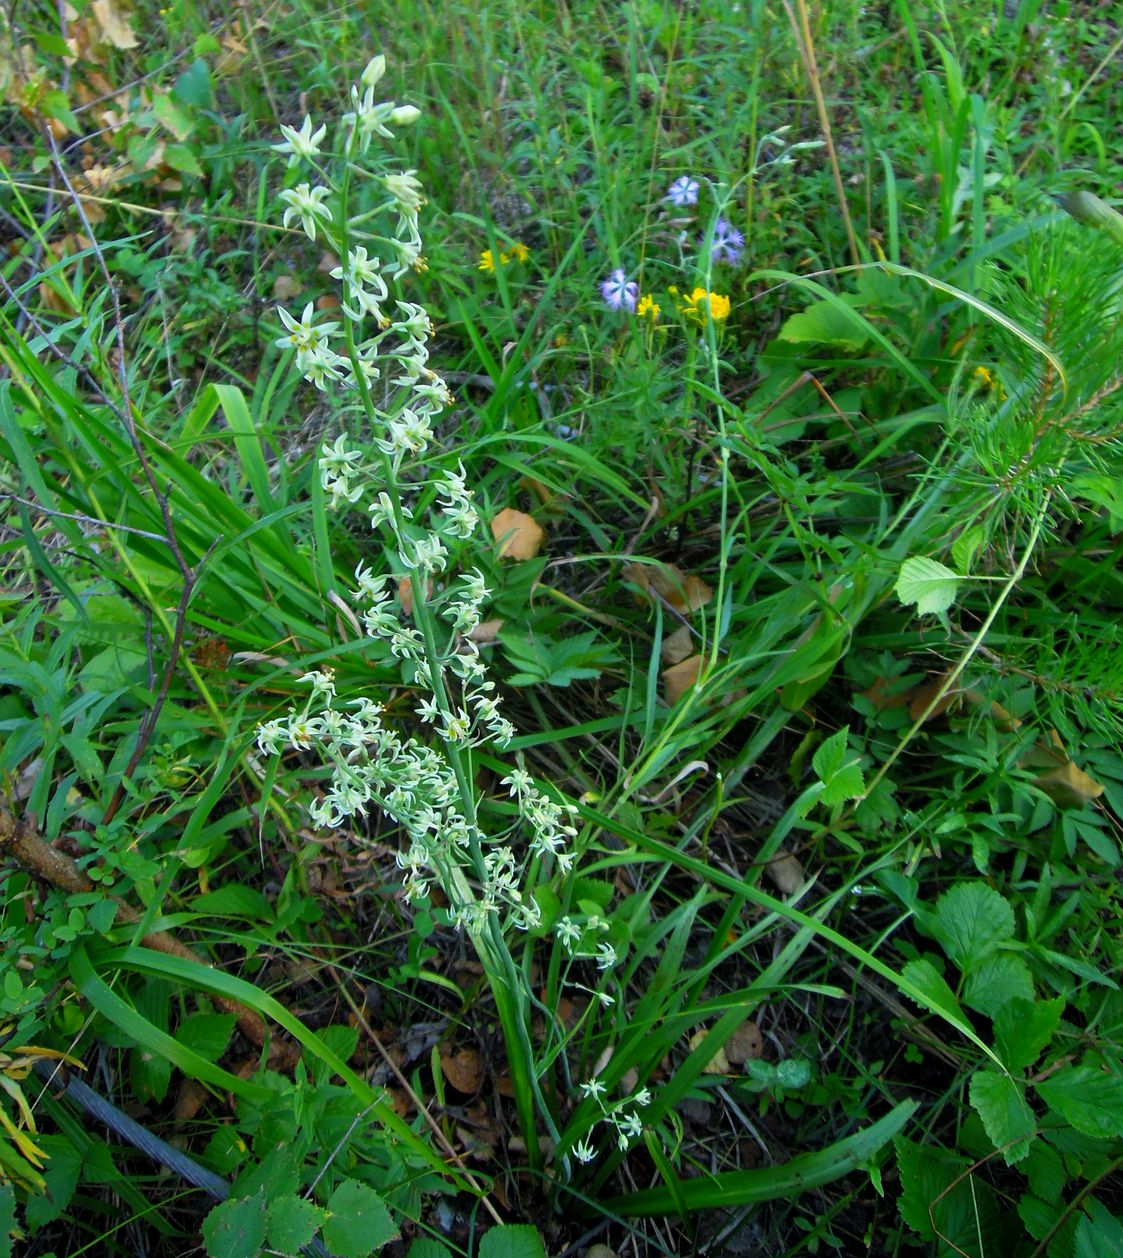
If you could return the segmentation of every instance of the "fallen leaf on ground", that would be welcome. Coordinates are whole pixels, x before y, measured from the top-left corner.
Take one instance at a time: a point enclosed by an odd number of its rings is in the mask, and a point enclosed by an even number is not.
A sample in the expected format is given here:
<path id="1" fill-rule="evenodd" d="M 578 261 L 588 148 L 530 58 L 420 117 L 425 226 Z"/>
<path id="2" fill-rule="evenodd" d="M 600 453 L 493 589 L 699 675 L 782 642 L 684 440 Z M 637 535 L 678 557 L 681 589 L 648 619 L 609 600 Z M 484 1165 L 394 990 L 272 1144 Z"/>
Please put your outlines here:
<path id="1" fill-rule="evenodd" d="M 466 635 L 470 640 L 479 644 L 487 644 L 496 640 L 505 621 L 501 618 L 495 618 L 481 622 Z"/>
<path id="2" fill-rule="evenodd" d="M 742 1065 L 746 1060 L 760 1058 L 763 1052 L 763 1038 L 758 1026 L 754 1021 L 748 1020 L 734 1032 L 726 1046 L 726 1058 L 735 1065 Z"/>
<path id="3" fill-rule="evenodd" d="M 661 676 L 663 681 L 666 701 L 673 705 L 678 699 L 695 685 L 705 661 L 705 657 L 700 654 L 695 654 L 673 666 L 662 671 Z"/>
<path id="4" fill-rule="evenodd" d="M 802 865 L 796 857 L 781 848 L 777 853 L 765 866 L 765 872 L 769 879 L 782 894 L 789 895 L 799 890 L 806 880 Z"/>
<path id="5" fill-rule="evenodd" d="M 102 40 L 119 49 L 130 49 L 138 46 L 139 41 L 125 19 L 123 12 L 113 0 L 93 0 L 91 10 L 100 29 Z"/>
<path id="6" fill-rule="evenodd" d="M 479 1091 L 484 1075 L 483 1062 L 477 1050 L 470 1048 L 465 1048 L 452 1052 L 441 1049 L 440 1060 L 442 1072 L 452 1087 L 463 1094 L 472 1095 Z"/>
<path id="7" fill-rule="evenodd" d="M 632 563 L 625 567 L 623 574 L 625 579 L 636 585 L 649 594 L 660 599 L 672 609 L 680 613 L 692 613 L 707 605 L 713 596 L 713 589 L 695 575 L 685 573 L 675 565 Z"/>
<path id="8" fill-rule="evenodd" d="M 703 1067 L 702 1073 L 712 1075 L 725 1074 L 730 1073 L 730 1063 L 723 1048 L 719 1048 L 716 1052 Z M 691 1051 L 695 1050 L 701 1044 L 708 1034 L 708 1030 L 700 1029 L 691 1038 L 689 1044 Z"/>
<path id="9" fill-rule="evenodd" d="M 691 655 L 694 650 L 694 636 L 689 625 L 682 625 L 664 639 L 661 648 L 661 659 L 665 666 L 672 666 L 678 664 Z"/>
<path id="10" fill-rule="evenodd" d="M 288 301 L 298 295 L 303 289 L 302 283 L 291 275 L 279 275 L 275 280 L 273 286 L 273 298 L 278 301 Z"/>
<path id="11" fill-rule="evenodd" d="M 493 537 L 499 544 L 499 557 L 517 560 L 526 560 L 535 557 L 541 548 L 545 539 L 545 533 L 532 517 L 512 508 L 504 508 L 491 520 L 491 530 Z"/>

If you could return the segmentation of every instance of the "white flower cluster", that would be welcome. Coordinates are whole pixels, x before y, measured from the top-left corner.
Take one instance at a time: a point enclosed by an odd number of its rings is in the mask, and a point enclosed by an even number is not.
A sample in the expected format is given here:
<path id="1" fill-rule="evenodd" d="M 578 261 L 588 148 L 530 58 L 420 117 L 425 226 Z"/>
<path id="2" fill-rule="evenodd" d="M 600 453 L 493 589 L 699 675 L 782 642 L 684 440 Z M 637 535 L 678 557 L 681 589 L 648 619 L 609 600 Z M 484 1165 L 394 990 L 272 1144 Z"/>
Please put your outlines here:
<path id="1" fill-rule="evenodd" d="M 343 116 L 344 180 L 333 208 L 336 189 L 304 183 L 282 193 L 285 225 L 297 219 L 311 240 L 321 233 L 346 261 L 330 272 L 343 285 L 342 322 L 316 322 L 314 302 L 298 318 L 279 308 L 284 333 L 276 345 L 295 352 L 298 369 L 321 390 L 331 381 L 355 391 L 376 427 L 368 453 L 354 448 L 344 435 L 323 447 L 319 464 L 321 485 L 333 509 L 366 501 L 371 527 L 390 542 L 398 577 L 375 573 L 360 562 L 354 594 L 366 634 L 386 644 L 420 698 L 414 710 L 441 750 L 387 727 L 382 706 L 366 698 L 336 707 L 334 678 L 327 671 L 305 674 L 312 691 L 302 711 L 259 726 L 257 743 L 264 753 L 316 749 L 333 768 L 327 791 L 310 809 L 314 824 L 335 827 L 374 804 L 401 826 L 408 840 L 397 857 L 408 896 L 424 897 L 434 879 L 445 889 L 454 921 L 476 932 L 495 919 L 526 929 L 539 924 L 539 908 L 519 890 L 519 861 L 508 843 L 487 839 L 476 823 L 469 752 L 488 742 L 506 746 L 513 736 L 472 636 L 490 594 L 478 570 L 447 578 L 451 546 L 472 536 L 479 522 L 463 464 L 408 486 L 427 506 L 431 527 L 415 522 L 413 507 L 403 500 L 402 469 L 434 444 L 433 418 L 454 401 L 445 382 L 428 365 L 432 324 L 423 306 L 390 298 L 390 284 L 410 269 L 424 269 L 418 214 L 425 202 L 414 170 L 375 176 L 388 199 L 373 209 L 348 219 L 348 184 L 374 136 L 393 138 L 390 126 L 413 123 L 417 109 L 374 100 L 374 88 L 386 70 L 382 56 L 371 59 L 351 94 L 352 111 Z M 521 767 L 504 780 L 531 835 L 530 852 L 564 871 L 571 867 L 572 814 L 541 793 Z M 302 129 L 282 128 L 290 166 L 316 161 L 326 129 L 306 118 Z M 391 235 L 370 235 L 364 225 L 381 214 L 397 215 Z M 376 407 L 370 387 L 384 377 L 388 409 Z M 412 624 L 401 603 L 412 604 Z"/>
<path id="2" fill-rule="evenodd" d="M 618 1148 L 622 1151 L 627 1150 L 631 1142 L 642 1135 L 644 1127 L 642 1119 L 632 1106 L 643 1108 L 650 1104 L 652 1097 L 649 1089 L 645 1088 L 620 1101 L 609 1104 L 605 1099 L 607 1092 L 606 1084 L 596 1078 L 578 1086 L 584 1098 L 594 1098 L 601 1111 L 602 1117 L 599 1121 L 609 1124 L 615 1129 Z M 578 1162 L 587 1163 L 593 1161 L 596 1155 L 595 1148 L 587 1136 L 574 1146 L 573 1153 Z"/>

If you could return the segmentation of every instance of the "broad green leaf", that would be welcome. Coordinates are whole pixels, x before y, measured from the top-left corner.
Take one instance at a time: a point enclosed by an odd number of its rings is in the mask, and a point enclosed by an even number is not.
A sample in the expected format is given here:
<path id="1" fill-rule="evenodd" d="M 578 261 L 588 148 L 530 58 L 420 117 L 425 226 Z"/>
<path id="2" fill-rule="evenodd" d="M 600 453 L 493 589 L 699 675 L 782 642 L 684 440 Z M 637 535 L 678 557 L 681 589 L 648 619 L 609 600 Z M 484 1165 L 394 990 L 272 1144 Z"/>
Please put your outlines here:
<path id="1" fill-rule="evenodd" d="M 969 1088 L 970 1102 L 980 1116 L 988 1136 L 1008 1165 L 1018 1162 L 1029 1153 L 1031 1143 L 1036 1133 L 1036 1119 L 1025 1097 L 1024 1084 L 996 1071 L 982 1070 L 973 1075 Z"/>
<path id="2" fill-rule="evenodd" d="M 1123 1223 L 1106 1209 L 1096 1198 L 1092 1197 L 1085 1203 L 1088 1213 L 1080 1218 L 1076 1228 L 1073 1258 L 1123 1258 Z"/>
<path id="3" fill-rule="evenodd" d="M 901 978 L 911 984 L 913 989 L 909 994 L 914 1000 L 939 1013 L 964 1021 L 965 1015 L 954 993 L 946 981 L 931 962 L 924 958 L 908 962 L 902 972 Z"/>
<path id="4" fill-rule="evenodd" d="M 1054 1147 L 1043 1138 L 1033 1142 L 1028 1155 L 1020 1165 L 1019 1170 L 1026 1176 L 1031 1192 L 1045 1202 L 1055 1205 L 1061 1201 L 1066 1182 L 1065 1166 L 1061 1156 Z"/>
<path id="5" fill-rule="evenodd" d="M 1013 1071 L 1021 1071 L 1033 1064 L 1050 1041 L 1058 1026 L 1065 1004 L 1064 997 L 1034 1002 L 1015 996 L 1000 1008 L 994 1019 L 995 1046 L 1004 1063 Z"/>
<path id="6" fill-rule="evenodd" d="M 849 727 L 843 727 L 823 743 L 814 754 L 812 764 L 825 788 L 818 796 L 818 800 L 830 806 L 861 796 L 865 789 L 862 772 L 857 762 L 858 756 L 848 748 Z"/>
<path id="7" fill-rule="evenodd" d="M 176 1040 L 208 1061 L 216 1063 L 225 1051 L 231 1037 L 236 1020 L 234 1014 L 203 1013 L 190 1016 L 182 1021 L 174 1034 Z"/>
<path id="8" fill-rule="evenodd" d="M 207 1216 L 202 1225 L 202 1234 L 209 1258 L 256 1258 L 265 1241 L 266 1229 L 266 1214 L 265 1193 L 263 1189 L 252 1197 L 232 1199 L 220 1204 Z"/>
<path id="9" fill-rule="evenodd" d="M 978 1242 L 979 1234 L 991 1238 L 997 1230 L 998 1210 L 991 1190 L 977 1174 L 970 1174 L 970 1159 L 930 1144 L 918 1144 L 899 1138 L 895 1143 L 901 1187 L 898 1205 L 902 1218 L 923 1240 L 944 1242 L 938 1252 L 942 1255 L 951 1252 L 946 1246 L 955 1246 L 960 1254 L 981 1258 Z"/>
<path id="10" fill-rule="evenodd" d="M 179 172 L 201 177 L 204 172 L 198 161 L 194 150 L 186 144 L 168 144 L 164 149 L 163 159 L 169 167 Z"/>
<path id="11" fill-rule="evenodd" d="M 788 318 L 777 335 L 779 340 L 797 344 L 806 343 L 832 347 L 845 352 L 859 352 L 870 340 L 867 326 L 860 316 L 849 313 L 855 305 L 864 304 L 862 299 L 853 295 L 834 295 L 829 299 L 820 300 Z"/>
<path id="12" fill-rule="evenodd" d="M 962 882 L 940 897 L 933 912 L 924 914 L 924 925 L 943 947 L 949 958 L 965 973 L 976 967 L 996 950 L 999 944 L 1013 937 L 1015 926 L 1013 909 L 1000 893 L 983 882 Z"/>
<path id="13" fill-rule="evenodd" d="M 979 966 L 968 973 L 963 992 L 963 1003 L 993 1018 L 1011 999 L 1033 1000 L 1033 980 L 1028 965 L 1022 956 L 1008 952 L 999 952 L 985 959 Z"/>
<path id="14" fill-rule="evenodd" d="M 267 1217 L 267 1233 L 269 1245 L 287 1255 L 298 1255 L 301 1248 L 309 1243 L 326 1218 L 326 1211 L 308 1199 L 293 1195 L 283 1195 L 270 1202 Z"/>
<path id="15" fill-rule="evenodd" d="M 1034 1087 L 1050 1109 L 1062 1117 L 1079 1131 L 1091 1136 L 1108 1138 L 1123 1136 L 1123 1079 L 1117 1069 L 1103 1070 L 1089 1064 L 1063 1068 Z"/>
<path id="16" fill-rule="evenodd" d="M 175 136 L 176 140 L 183 141 L 189 137 L 194 127 L 194 123 L 186 111 L 168 95 L 161 94 L 154 97 L 152 104 L 153 111 L 161 125 Z"/>
<path id="17" fill-rule="evenodd" d="M 327 1203 L 328 1217 L 323 1227 L 323 1241 L 337 1258 L 368 1258 L 399 1234 L 384 1202 L 374 1190 L 354 1180 L 344 1180 L 335 1190 Z"/>
<path id="18" fill-rule="evenodd" d="M 420 1238 L 413 1241 L 407 1253 L 407 1258 L 453 1258 L 451 1251 L 441 1242 L 428 1238 Z"/>
<path id="19" fill-rule="evenodd" d="M 546 1258 L 546 1249 L 537 1228 L 527 1225 L 501 1225 L 490 1230 L 481 1240 L 478 1253 L 479 1258 Z"/>
<path id="20" fill-rule="evenodd" d="M 916 604 L 919 615 L 945 613 L 956 599 L 960 577 L 953 571 L 937 561 L 922 556 L 910 558 L 904 561 L 894 590 L 903 604 Z"/>

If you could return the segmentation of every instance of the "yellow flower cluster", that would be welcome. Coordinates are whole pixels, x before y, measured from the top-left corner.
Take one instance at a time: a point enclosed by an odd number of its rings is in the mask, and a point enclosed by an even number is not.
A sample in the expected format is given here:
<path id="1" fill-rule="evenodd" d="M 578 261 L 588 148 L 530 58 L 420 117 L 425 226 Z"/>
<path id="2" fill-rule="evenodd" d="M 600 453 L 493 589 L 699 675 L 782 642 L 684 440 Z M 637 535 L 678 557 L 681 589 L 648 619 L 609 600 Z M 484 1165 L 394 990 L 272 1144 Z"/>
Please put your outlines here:
<path id="1" fill-rule="evenodd" d="M 669 290 L 678 304 L 679 313 L 694 320 L 700 324 L 704 323 L 707 315 L 715 322 L 722 322 L 728 317 L 731 311 L 730 297 L 709 291 L 701 287 L 696 287 L 689 296 L 681 295 L 676 287 L 672 286 Z"/>
<path id="2" fill-rule="evenodd" d="M 508 249 L 500 252 L 499 259 L 500 264 L 506 264 L 513 260 L 524 264 L 529 259 L 529 249 L 522 242 L 516 242 Z M 494 274 L 496 269 L 496 263 L 493 251 L 489 249 L 482 252 L 478 264 L 478 269 L 486 273 Z"/>
<path id="3" fill-rule="evenodd" d="M 650 319 L 653 324 L 658 320 L 661 309 L 660 305 L 655 302 L 652 296 L 648 294 L 641 297 L 638 303 L 636 311 L 637 315 L 642 318 L 645 317 Z"/>

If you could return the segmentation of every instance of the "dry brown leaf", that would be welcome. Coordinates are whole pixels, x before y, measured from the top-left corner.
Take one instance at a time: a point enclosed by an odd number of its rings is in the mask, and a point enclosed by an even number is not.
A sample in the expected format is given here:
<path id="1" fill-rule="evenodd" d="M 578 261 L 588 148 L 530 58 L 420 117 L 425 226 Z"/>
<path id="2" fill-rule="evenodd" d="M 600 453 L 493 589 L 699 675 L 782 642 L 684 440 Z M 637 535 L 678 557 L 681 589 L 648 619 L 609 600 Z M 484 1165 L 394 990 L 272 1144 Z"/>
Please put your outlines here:
<path id="1" fill-rule="evenodd" d="M 527 560 L 536 556 L 544 543 L 545 533 L 532 517 L 512 508 L 504 508 L 491 520 L 491 531 L 496 542 L 500 543 L 499 557 L 517 560 Z"/>
<path id="2" fill-rule="evenodd" d="M 470 640 L 479 644 L 486 644 L 496 641 L 500 631 L 505 621 L 501 618 L 495 618 L 481 622 L 466 635 Z"/>
<path id="3" fill-rule="evenodd" d="M 442 1072 L 449 1083 L 458 1091 L 467 1095 L 472 1095 L 479 1091 L 484 1075 L 484 1071 L 482 1059 L 478 1051 L 472 1048 L 464 1048 L 452 1053 L 442 1049 L 440 1056 L 440 1061 Z"/>
<path id="4" fill-rule="evenodd" d="M 138 47 L 139 41 L 129 25 L 121 8 L 112 0 L 92 0 L 91 10 L 100 29 L 102 41 L 108 43 L 117 49 L 126 49 Z"/>
<path id="5" fill-rule="evenodd" d="M 921 684 L 911 692 L 908 712 L 911 720 L 916 721 L 922 718 L 946 679 L 941 675 Z M 963 692 L 953 687 L 927 716 L 927 720 L 933 720 L 940 716 L 954 703 L 961 699 Z"/>
<path id="6" fill-rule="evenodd" d="M 746 1060 L 761 1058 L 763 1051 L 763 1038 L 756 1021 L 748 1020 L 734 1032 L 726 1046 L 726 1055 L 729 1061 L 735 1065 L 742 1065 Z"/>
<path id="7" fill-rule="evenodd" d="M 608 1246 L 603 1244 L 595 1244 L 585 1251 L 585 1258 L 618 1258 L 617 1253 Z"/>
<path id="8" fill-rule="evenodd" d="M 707 658 L 701 654 L 695 654 L 675 665 L 662 671 L 661 675 L 664 685 L 665 698 L 668 704 L 673 704 L 696 684 L 702 668 Z"/>
<path id="9" fill-rule="evenodd" d="M 774 886 L 783 894 L 790 895 L 798 891 L 803 885 L 806 879 L 804 869 L 796 857 L 781 848 L 777 853 L 765 866 L 765 873 Z"/>
<path id="10" fill-rule="evenodd" d="M 651 595 L 660 599 L 672 609 L 680 613 L 692 613 L 707 605 L 713 596 L 713 589 L 699 578 L 685 573 L 675 565 L 632 563 L 625 567 L 623 576 Z"/>
<path id="11" fill-rule="evenodd" d="M 694 649 L 694 636 L 689 625 L 682 625 L 663 640 L 661 651 L 661 658 L 664 665 L 671 666 L 676 665 L 691 655 Z"/>
<path id="12" fill-rule="evenodd" d="M 726 1074 L 730 1073 L 730 1063 L 723 1048 L 718 1048 L 717 1052 L 713 1055 L 702 1069 L 702 1073 L 711 1075 Z M 708 1030 L 700 1029 L 691 1037 L 689 1044 L 691 1051 L 695 1050 L 707 1036 Z"/>
<path id="13" fill-rule="evenodd" d="M 278 276 L 275 280 L 273 286 L 273 298 L 278 301 L 288 301 L 300 294 L 303 290 L 303 284 L 294 276 L 286 274 Z"/>
<path id="14" fill-rule="evenodd" d="M 403 612 L 407 616 L 412 616 L 414 603 L 413 578 L 408 576 L 402 578 L 398 584 L 398 592 L 399 602 Z M 430 579 L 427 583 L 426 588 L 427 592 L 426 597 L 431 597 L 434 591 L 434 582 Z"/>
<path id="15" fill-rule="evenodd" d="M 1103 794 L 1104 787 L 1070 760 L 1066 760 L 1063 764 L 1036 777 L 1033 783 L 1062 808 L 1080 808 Z"/>

